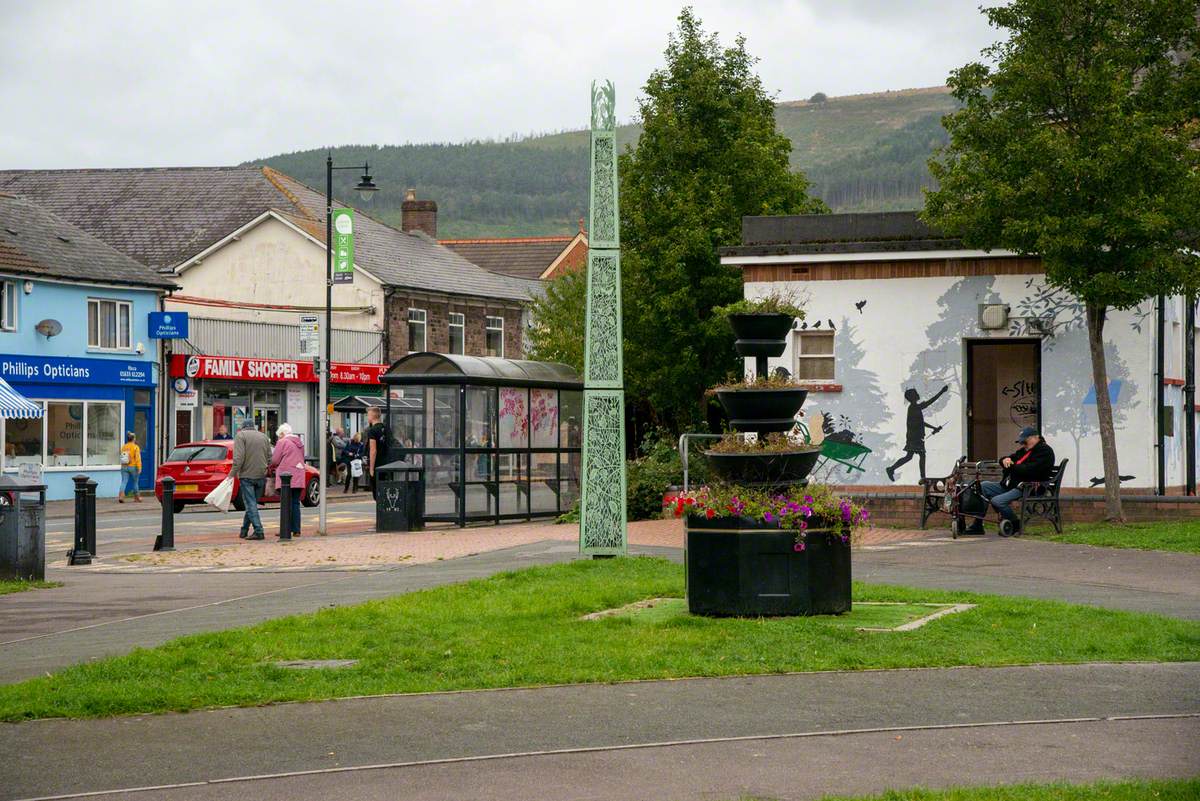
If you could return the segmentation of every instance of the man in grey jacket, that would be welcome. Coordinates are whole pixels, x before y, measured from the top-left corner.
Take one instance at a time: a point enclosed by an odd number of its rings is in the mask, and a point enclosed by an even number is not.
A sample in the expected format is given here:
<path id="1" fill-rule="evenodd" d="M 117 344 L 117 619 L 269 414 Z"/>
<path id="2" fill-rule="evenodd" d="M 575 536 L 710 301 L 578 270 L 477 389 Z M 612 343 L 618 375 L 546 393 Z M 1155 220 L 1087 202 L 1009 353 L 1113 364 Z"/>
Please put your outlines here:
<path id="1" fill-rule="evenodd" d="M 246 419 L 234 440 L 233 459 L 231 474 L 239 480 L 240 492 L 245 511 L 239 536 L 244 539 L 263 540 L 265 537 L 257 503 L 264 493 L 267 473 L 271 458 L 272 448 L 269 438 L 256 428 L 252 420 Z M 248 534 L 253 525 L 253 535 Z"/>

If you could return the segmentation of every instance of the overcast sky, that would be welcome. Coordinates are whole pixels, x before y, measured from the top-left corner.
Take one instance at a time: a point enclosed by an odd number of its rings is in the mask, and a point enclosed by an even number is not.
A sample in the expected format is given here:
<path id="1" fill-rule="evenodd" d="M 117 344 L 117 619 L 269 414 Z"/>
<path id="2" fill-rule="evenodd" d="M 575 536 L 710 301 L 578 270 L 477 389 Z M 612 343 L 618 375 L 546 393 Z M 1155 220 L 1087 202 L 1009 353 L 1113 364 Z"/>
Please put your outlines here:
<path id="1" fill-rule="evenodd" d="M 602 76 L 615 80 L 621 121 L 634 117 L 636 96 L 650 71 L 657 66 L 682 3 L 677 0 L 553 0 L 390 2 L 165 0 L 0 0 L 0 168 L 217 165 L 330 144 L 391 144 L 488 138 L 587 126 L 590 80 Z M 995 38 L 971 0 L 697 0 L 692 4 L 707 28 L 727 42 L 744 33 L 766 86 L 784 100 L 806 98 L 818 90 L 835 95 L 944 84 L 948 71 L 972 59 Z"/>

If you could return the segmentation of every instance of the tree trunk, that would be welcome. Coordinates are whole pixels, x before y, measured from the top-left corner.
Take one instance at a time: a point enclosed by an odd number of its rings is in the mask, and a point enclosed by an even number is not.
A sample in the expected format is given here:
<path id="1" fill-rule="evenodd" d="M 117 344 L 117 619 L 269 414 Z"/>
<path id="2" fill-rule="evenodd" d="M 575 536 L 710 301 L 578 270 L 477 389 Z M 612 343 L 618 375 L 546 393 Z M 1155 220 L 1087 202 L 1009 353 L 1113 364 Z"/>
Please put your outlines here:
<path id="1" fill-rule="evenodd" d="M 1124 523 L 1120 494 L 1120 483 L 1112 406 L 1108 390 L 1107 368 L 1104 349 L 1103 332 L 1107 307 L 1088 302 L 1086 308 L 1089 348 L 1091 360 L 1103 461 L 1103 470 L 1107 520 Z"/>

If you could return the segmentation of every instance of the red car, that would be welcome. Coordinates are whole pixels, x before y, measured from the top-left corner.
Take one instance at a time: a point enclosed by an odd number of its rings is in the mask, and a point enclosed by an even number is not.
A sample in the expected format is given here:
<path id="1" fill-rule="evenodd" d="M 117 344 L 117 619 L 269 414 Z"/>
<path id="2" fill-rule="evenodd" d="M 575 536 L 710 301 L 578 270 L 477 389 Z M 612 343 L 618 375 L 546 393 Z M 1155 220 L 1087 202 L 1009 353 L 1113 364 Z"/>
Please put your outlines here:
<path id="1" fill-rule="evenodd" d="M 209 493 L 228 476 L 232 466 L 233 440 L 205 440 L 175 446 L 163 464 L 158 467 L 155 485 L 155 494 L 161 504 L 163 494 L 162 479 L 169 475 L 175 480 L 174 511 L 179 514 L 187 504 L 201 504 Z M 319 504 L 321 485 L 319 471 L 311 465 L 306 465 L 306 477 L 301 504 L 311 507 Z M 259 503 L 278 503 L 280 499 L 274 484 L 273 475 L 269 474 L 264 495 Z M 240 497 L 239 482 L 234 478 L 233 507 L 242 512 L 245 508 Z"/>

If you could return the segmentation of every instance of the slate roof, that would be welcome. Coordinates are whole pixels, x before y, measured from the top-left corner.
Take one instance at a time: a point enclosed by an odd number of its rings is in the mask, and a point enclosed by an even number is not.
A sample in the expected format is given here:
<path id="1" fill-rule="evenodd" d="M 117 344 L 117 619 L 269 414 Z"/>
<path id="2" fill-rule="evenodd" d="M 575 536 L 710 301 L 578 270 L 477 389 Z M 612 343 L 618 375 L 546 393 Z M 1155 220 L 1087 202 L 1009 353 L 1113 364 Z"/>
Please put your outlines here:
<path id="1" fill-rule="evenodd" d="M 478 266 L 490 271 L 532 280 L 540 279 L 545 271 L 576 238 L 572 236 L 472 239 L 444 239 L 439 242 Z"/>
<path id="2" fill-rule="evenodd" d="M 268 211 L 279 213 L 323 242 L 324 238 L 325 195 L 269 167 L 230 167 L 101 169 L 26 171 L 0 171 L 0 191 L 26 196 L 133 258 L 161 271 L 174 268 Z M 407 234 L 356 211 L 356 263 L 388 285 L 425 291 L 526 302 L 536 290 L 535 283 L 487 272 L 420 233 Z"/>
<path id="3" fill-rule="evenodd" d="M 167 289 L 175 288 L 175 280 L 138 262 L 77 227 L 26 199 L 0 193 L 0 271 L 13 274 L 56 278 L 91 283 L 119 284 Z"/>
<path id="4" fill-rule="evenodd" d="M 894 252 L 965 249 L 963 242 L 929 226 L 920 219 L 916 211 L 762 216 L 745 216 L 742 222 L 742 245 L 719 248 L 720 256 L 753 256 L 832 253 Z"/>

